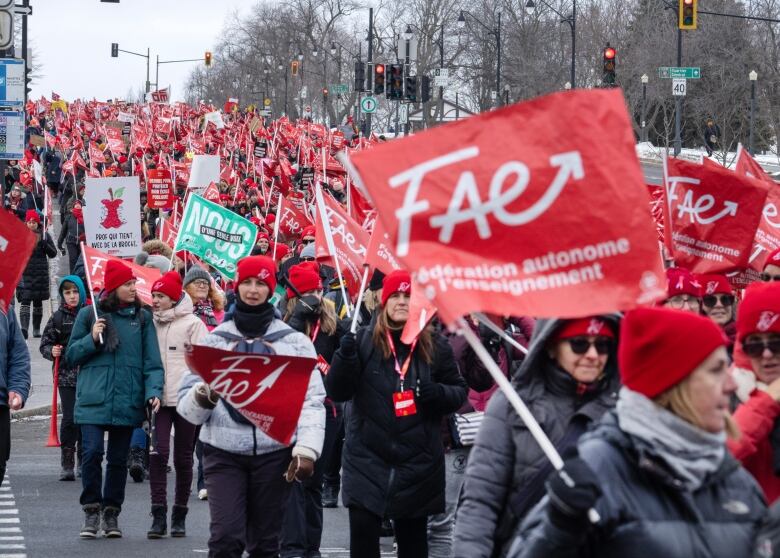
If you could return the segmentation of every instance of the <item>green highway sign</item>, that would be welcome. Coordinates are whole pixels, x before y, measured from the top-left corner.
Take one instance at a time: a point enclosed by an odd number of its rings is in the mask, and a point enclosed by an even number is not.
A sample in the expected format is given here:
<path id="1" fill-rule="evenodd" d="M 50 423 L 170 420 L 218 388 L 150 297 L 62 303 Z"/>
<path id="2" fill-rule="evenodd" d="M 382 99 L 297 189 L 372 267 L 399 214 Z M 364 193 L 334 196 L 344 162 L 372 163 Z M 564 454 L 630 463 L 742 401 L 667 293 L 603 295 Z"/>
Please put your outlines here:
<path id="1" fill-rule="evenodd" d="M 333 84 L 330 88 L 330 92 L 334 94 L 346 94 L 349 92 L 349 88 L 347 84 Z"/>
<path id="2" fill-rule="evenodd" d="M 698 67 L 659 67 L 658 72 L 659 78 L 666 79 L 681 79 L 679 78 L 688 79 L 701 79 L 701 69 Z"/>

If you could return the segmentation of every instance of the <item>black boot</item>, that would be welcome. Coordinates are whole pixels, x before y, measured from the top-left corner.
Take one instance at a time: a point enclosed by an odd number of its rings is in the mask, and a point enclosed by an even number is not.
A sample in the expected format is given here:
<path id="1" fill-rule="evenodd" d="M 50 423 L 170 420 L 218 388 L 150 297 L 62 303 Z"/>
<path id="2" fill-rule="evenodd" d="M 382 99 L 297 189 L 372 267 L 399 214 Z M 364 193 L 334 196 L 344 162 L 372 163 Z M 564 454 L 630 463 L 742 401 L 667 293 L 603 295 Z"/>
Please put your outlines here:
<path id="1" fill-rule="evenodd" d="M 141 448 L 131 447 L 129 453 L 129 473 L 133 480 L 137 483 L 143 482 L 144 478 L 144 450 Z"/>
<path id="2" fill-rule="evenodd" d="M 61 465 L 62 469 L 60 475 L 59 480 L 64 481 L 75 481 L 74 467 L 75 465 L 75 448 L 61 447 Z"/>
<path id="3" fill-rule="evenodd" d="M 122 532 L 118 525 L 118 516 L 121 510 L 115 507 L 106 507 L 103 509 L 102 526 L 105 538 L 122 538 Z"/>
<path id="4" fill-rule="evenodd" d="M 186 536 L 185 521 L 188 510 L 187 506 L 182 506 L 174 505 L 172 509 L 171 522 L 171 537 L 182 537 Z"/>
<path id="5" fill-rule="evenodd" d="M 20 312 L 19 317 L 20 327 L 24 340 L 28 339 L 28 333 L 30 318 L 30 304 L 22 304 L 20 307 Z"/>
<path id="6" fill-rule="evenodd" d="M 158 539 L 164 537 L 167 533 L 167 525 L 166 521 L 167 511 L 167 506 L 161 505 L 153 505 L 151 508 L 151 515 L 154 519 L 151 528 L 147 531 L 147 539 Z"/>
<path id="7" fill-rule="evenodd" d="M 322 492 L 322 508 L 338 508 L 338 502 L 339 486 L 335 486 L 330 484 L 324 484 Z"/>
<path id="8" fill-rule="evenodd" d="M 84 524 L 80 532 L 80 538 L 93 539 L 97 537 L 100 525 L 100 504 L 91 504 L 83 506 L 83 510 L 85 513 L 85 517 Z"/>
<path id="9" fill-rule="evenodd" d="M 41 338 L 41 330 L 40 330 L 43 314 L 43 307 L 33 307 L 32 312 L 33 336 L 35 338 Z"/>

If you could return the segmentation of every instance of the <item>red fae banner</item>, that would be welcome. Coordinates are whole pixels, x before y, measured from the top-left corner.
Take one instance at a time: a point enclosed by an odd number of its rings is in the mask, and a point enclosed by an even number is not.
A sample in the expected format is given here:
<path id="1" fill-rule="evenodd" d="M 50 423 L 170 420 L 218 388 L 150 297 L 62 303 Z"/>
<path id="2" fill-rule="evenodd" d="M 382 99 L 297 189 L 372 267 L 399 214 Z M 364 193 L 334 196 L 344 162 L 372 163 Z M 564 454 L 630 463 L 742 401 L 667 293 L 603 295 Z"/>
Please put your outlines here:
<path id="1" fill-rule="evenodd" d="M 9 211 L 0 210 L 0 311 L 6 313 L 13 300 L 15 290 L 37 241 L 37 237 L 28 228 L 15 214 Z"/>
<path id="2" fill-rule="evenodd" d="M 392 251 L 392 243 L 380 220 L 376 220 L 367 248 L 365 264 L 372 268 L 376 268 L 386 275 L 397 269 L 402 269 L 401 265 Z"/>
<path id="3" fill-rule="evenodd" d="M 725 273 L 747 269 L 753 243 L 767 196 L 768 189 L 762 181 L 741 175 L 706 159 L 702 164 L 671 158 L 664 162 L 664 207 L 665 241 L 676 264 L 695 273 Z"/>
<path id="4" fill-rule="evenodd" d="M 311 376 L 317 361 L 311 358 L 278 355 L 242 353 L 195 345 L 188 348 L 185 359 L 189 369 L 202 377 L 220 396 L 224 402 L 229 404 L 271 438 L 283 444 L 289 444 L 296 430 Z"/>
<path id="5" fill-rule="evenodd" d="M 103 289 L 105 269 L 106 263 L 110 260 L 118 260 L 131 268 L 136 278 L 136 288 L 139 299 L 145 304 L 152 305 L 151 289 L 154 283 L 161 275 L 160 271 L 156 268 L 144 267 L 120 258 L 108 255 L 94 248 L 84 245 L 84 254 L 87 261 L 85 263 L 85 271 L 89 276 L 92 287 L 95 292 L 99 292 Z"/>
<path id="6" fill-rule="evenodd" d="M 351 158 L 392 240 L 394 251 L 436 305 L 443 320 L 449 323 L 472 311 L 547 317 L 570 317 L 624 310 L 652 302 L 665 295 L 663 271 L 640 164 L 636 158 L 634 135 L 620 90 L 580 90 L 554 94 L 500 109 L 353 154 Z"/>
<path id="7" fill-rule="evenodd" d="M 147 198 L 149 207 L 153 209 L 172 208 L 176 200 L 171 175 L 171 171 L 166 169 L 151 169 L 147 171 Z"/>

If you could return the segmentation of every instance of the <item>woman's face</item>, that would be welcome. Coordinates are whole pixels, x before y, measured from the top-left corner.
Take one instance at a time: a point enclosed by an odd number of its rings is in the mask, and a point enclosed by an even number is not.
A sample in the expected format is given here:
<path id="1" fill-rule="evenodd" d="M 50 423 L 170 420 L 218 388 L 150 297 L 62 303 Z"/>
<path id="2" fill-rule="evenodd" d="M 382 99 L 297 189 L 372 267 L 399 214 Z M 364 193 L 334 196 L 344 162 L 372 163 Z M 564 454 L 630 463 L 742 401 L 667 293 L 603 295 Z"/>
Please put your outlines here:
<path id="1" fill-rule="evenodd" d="M 26 222 L 27 227 L 32 231 L 35 232 L 38 230 L 38 225 L 37 221 L 31 220 L 30 220 Z"/>
<path id="2" fill-rule="evenodd" d="M 245 280 L 238 285 L 238 295 L 241 300 L 248 305 L 255 306 L 262 304 L 267 300 L 270 290 L 267 284 L 255 277 L 250 278 Z"/>
<path id="3" fill-rule="evenodd" d="M 136 298 L 136 279 L 131 279 L 116 289 L 117 294 L 118 298 L 121 303 L 129 304 L 134 302 Z"/>
<path id="4" fill-rule="evenodd" d="M 719 347 L 702 362 L 687 379 L 688 384 L 687 388 L 689 393 L 692 406 L 699 423 L 695 425 L 709 433 L 718 433 L 724 430 L 726 418 L 729 412 L 729 403 L 731 395 L 735 392 L 737 385 L 730 373 L 728 355 L 725 347 Z"/>
<path id="5" fill-rule="evenodd" d="M 153 311 L 164 311 L 173 308 L 173 300 L 166 295 L 160 292 L 152 292 Z"/>
<path id="6" fill-rule="evenodd" d="M 404 323 L 407 321 L 409 313 L 409 304 L 410 296 L 406 293 L 398 292 L 391 295 L 388 299 L 385 306 L 385 311 L 390 320 L 397 323 Z"/>
<path id="7" fill-rule="evenodd" d="M 613 346 L 612 339 L 602 336 L 582 336 L 573 338 L 560 340 L 554 343 L 550 351 L 550 357 L 566 372 L 579 382 L 584 383 L 591 383 L 599 379 L 602 375 Z M 583 353 L 580 352 L 587 345 Z"/>
<path id="8" fill-rule="evenodd" d="M 704 314 L 717 324 L 723 326 L 730 322 L 734 316 L 734 296 L 730 294 L 717 293 L 719 294 L 709 295 L 703 297 L 702 310 Z"/>
<path id="9" fill-rule="evenodd" d="M 313 289 L 300 294 L 302 297 L 311 296 L 315 296 L 318 300 L 322 300 L 323 290 L 321 289 Z"/>
<path id="10" fill-rule="evenodd" d="M 257 241 L 257 246 L 259 246 L 263 251 L 267 251 L 269 246 L 269 242 L 266 238 L 262 238 Z"/>
<path id="11" fill-rule="evenodd" d="M 778 344 L 780 337 L 777 333 L 754 333 L 746 337 L 743 342 L 743 350 L 750 359 L 752 368 L 757 378 L 764 383 L 769 384 L 780 377 L 780 350 L 776 353 L 771 350 L 768 344 Z M 752 350 L 752 346 L 761 347 L 759 356 L 752 356 L 752 354 L 758 354 L 758 349 Z"/>
<path id="12" fill-rule="evenodd" d="M 208 296 L 209 292 L 210 284 L 207 280 L 203 279 L 198 279 L 190 283 L 191 287 L 192 286 L 191 290 L 193 298 L 197 301 L 201 301 L 205 300 Z"/>

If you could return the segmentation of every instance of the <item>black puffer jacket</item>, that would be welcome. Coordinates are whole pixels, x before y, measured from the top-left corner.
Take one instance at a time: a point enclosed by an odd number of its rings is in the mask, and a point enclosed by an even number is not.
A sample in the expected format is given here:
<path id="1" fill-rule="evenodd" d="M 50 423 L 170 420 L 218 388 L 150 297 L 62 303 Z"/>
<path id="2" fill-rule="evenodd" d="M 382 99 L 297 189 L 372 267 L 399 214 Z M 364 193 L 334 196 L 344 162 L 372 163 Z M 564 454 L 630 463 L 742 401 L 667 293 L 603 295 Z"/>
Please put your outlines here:
<path id="1" fill-rule="evenodd" d="M 548 460 L 524 423 L 511 406 L 503 393 L 499 391 L 492 396 L 469 458 L 463 490 L 457 513 L 453 549 L 457 558 L 485 558 L 504 555 L 520 520 L 544 495 L 544 480 L 552 470 Z M 604 375 L 592 391 L 578 395 L 576 381 L 549 358 L 545 345 L 561 324 L 561 320 L 539 320 L 536 324 L 529 352 L 513 381 L 515 388 L 553 444 L 558 446 L 569 428 L 577 428 L 578 435 L 616 404 L 619 385 L 616 356 L 612 354 L 607 362 Z M 518 494 L 523 495 L 526 503 L 519 510 L 511 504 Z M 617 332 L 618 316 L 611 316 Z"/>
<path id="2" fill-rule="evenodd" d="M 79 223 L 75 216 L 71 213 L 76 202 L 76 198 L 72 198 L 67 204 L 66 208 L 67 214 L 64 220 L 57 243 L 58 247 L 63 250 L 63 244 L 68 244 L 78 246 L 80 237 L 85 234 L 84 225 Z"/>
<path id="3" fill-rule="evenodd" d="M 757 483 L 727 451 L 719 469 L 707 477 L 700 489 L 690 492 L 661 465 L 650 445 L 621 431 L 615 413 L 609 413 L 594 431 L 583 436 L 578 444 L 580 457 L 593 469 L 603 494 L 595 506 L 600 518 L 597 525 L 570 534 L 550 524 L 546 511 L 546 499 L 532 513 L 524 523 L 522 533 L 510 553 L 510 558 L 578 558 L 582 557 L 605 558 L 747 558 L 752 556 L 761 524 L 766 512 L 764 497 Z"/>
<path id="4" fill-rule="evenodd" d="M 49 264 L 48 259 L 56 256 L 57 252 L 54 242 L 49 234 L 45 233 L 44 239 L 39 238 L 38 242 L 33 250 L 16 291 L 17 297 L 20 301 L 29 300 L 48 300 L 50 296 Z"/>
<path id="5" fill-rule="evenodd" d="M 346 436 L 343 449 L 342 496 L 345 507 L 358 506 L 380 516 L 406 518 L 426 516 L 444 511 L 444 450 L 439 426 L 442 416 L 459 408 L 466 399 L 466 385 L 459 373 L 450 348 L 445 339 L 437 334 L 433 334 L 434 354 L 432 365 L 428 365 L 415 353 L 405 379 L 405 390 L 416 386 L 418 378 L 442 384 L 442 393 L 436 405 L 418 405 L 416 414 L 396 418 L 392 395 L 400 391 L 400 379 L 395 370 L 393 357 L 385 358 L 372 341 L 373 324 L 357 331 L 357 353 L 344 356 L 342 347 L 335 353 L 326 382 L 327 393 L 334 401 L 349 401 L 346 411 Z M 396 337 L 394 341 L 400 363 L 405 361 L 409 348 Z"/>
<path id="6" fill-rule="evenodd" d="M 51 361 L 55 360 L 51 352 L 55 345 L 61 345 L 63 349 L 58 372 L 58 385 L 65 387 L 76 387 L 78 367 L 69 365 L 65 358 L 65 350 L 68 344 L 77 314 L 86 301 L 86 291 L 80 278 L 73 276 L 65 276 L 59 282 L 59 289 L 60 305 L 46 324 L 43 332 L 39 349 L 43 357 Z M 62 293 L 65 281 L 75 284 L 79 291 L 79 305 L 71 308 L 65 305 Z"/>

